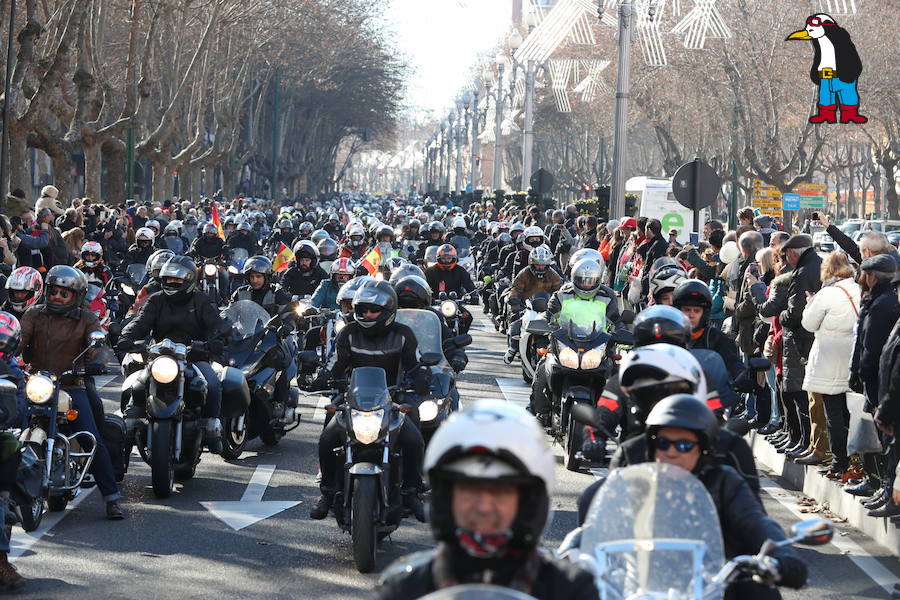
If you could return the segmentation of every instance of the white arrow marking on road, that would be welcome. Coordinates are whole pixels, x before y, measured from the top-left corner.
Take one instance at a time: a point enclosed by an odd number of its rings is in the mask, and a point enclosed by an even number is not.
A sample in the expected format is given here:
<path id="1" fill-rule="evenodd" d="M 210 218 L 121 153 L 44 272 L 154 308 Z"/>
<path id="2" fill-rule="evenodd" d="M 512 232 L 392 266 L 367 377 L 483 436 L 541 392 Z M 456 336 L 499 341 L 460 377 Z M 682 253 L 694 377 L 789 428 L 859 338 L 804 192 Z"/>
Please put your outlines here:
<path id="1" fill-rule="evenodd" d="M 200 502 L 202 506 L 227 525 L 236 531 L 275 515 L 300 503 L 299 501 L 262 501 L 265 492 L 269 482 L 276 469 L 276 465 L 258 465 L 240 501 L 222 501 Z"/>

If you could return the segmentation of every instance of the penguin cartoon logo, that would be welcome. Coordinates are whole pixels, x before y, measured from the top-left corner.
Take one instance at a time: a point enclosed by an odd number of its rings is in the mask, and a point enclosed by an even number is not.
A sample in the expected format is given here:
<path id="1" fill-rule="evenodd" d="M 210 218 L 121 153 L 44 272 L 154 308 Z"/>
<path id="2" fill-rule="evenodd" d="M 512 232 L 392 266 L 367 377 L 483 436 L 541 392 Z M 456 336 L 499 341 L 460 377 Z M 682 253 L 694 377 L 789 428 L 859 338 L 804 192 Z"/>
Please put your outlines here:
<path id="1" fill-rule="evenodd" d="M 809 123 L 836 123 L 838 106 L 840 106 L 840 123 L 866 123 L 869 119 L 859 114 L 859 97 L 857 89 L 857 82 L 862 70 L 862 64 L 855 46 L 847 30 L 839 26 L 831 15 L 820 13 L 807 18 L 805 28 L 790 34 L 785 40 L 811 40 L 814 50 L 814 57 L 810 71 L 810 76 L 814 84 L 818 85 L 818 113 L 809 118 Z"/>

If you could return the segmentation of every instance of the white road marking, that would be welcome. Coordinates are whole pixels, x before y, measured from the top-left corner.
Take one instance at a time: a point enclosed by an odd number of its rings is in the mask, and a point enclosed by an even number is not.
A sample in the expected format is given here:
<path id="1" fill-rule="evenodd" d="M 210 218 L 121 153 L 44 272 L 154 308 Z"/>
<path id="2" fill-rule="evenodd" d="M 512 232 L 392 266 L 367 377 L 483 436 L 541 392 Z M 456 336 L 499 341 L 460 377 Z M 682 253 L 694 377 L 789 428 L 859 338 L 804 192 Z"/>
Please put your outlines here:
<path id="1" fill-rule="evenodd" d="M 890 598 L 893 591 L 894 585 L 899 580 L 875 558 L 866 552 L 861 546 L 851 539 L 845 536 L 835 535 L 831 542 L 838 550 L 848 558 L 874 582 L 885 590 Z M 800 519 L 809 519 L 809 514 L 801 513 L 794 500 L 796 498 L 774 481 L 766 477 L 760 477 L 761 488 L 774 499 Z"/>
<path id="2" fill-rule="evenodd" d="M 276 465 L 258 465 L 255 470 L 240 500 L 236 501 L 223 501 L 199 502 L 202 506 L 208 510 L 217 518 L 236 531 L 242 529 L 297 505 L 301 501 L 262 501 L 263 496 L 276 469 Z"/>
<path id="3" fill-rule="evenodd" d="M 74 500 L 68 503 L 66 510 L 58 512 L 46 512 L 39 528 L 30 533 L 22 531 L 20 527 L 13 528 L 13 533 L 8 557 L 10 561 L 14 561 L 22 556 L 44 536 L 48 532 L 76 507 L 92 494 L 96 487 L 93 487 L 86 490 L 81 490 Z"/>
<path id="4" fill-rule="evenodd" d="M 330 398 L 326 396 L 319 396 L 315 410 L 313 416 L 313 422 L 324 422 L 326 413 L 324 407 L 330 403 Z"/>
<path id="5" fill-rule="evenodd" d="M 520 379 L 510 378 L 498 378 L 496 380 L 498 386 L 507 401 L 527 408 L 530 401 L 530 386 Z"/>
<path id="6" fill-rule="evenodd" d="M 98 392 L 111 384 L 115 380 L 120 376 L 116 375 L 105 375 L 103 376 L 98 376 L 94 377 L 96 386 Z"/>

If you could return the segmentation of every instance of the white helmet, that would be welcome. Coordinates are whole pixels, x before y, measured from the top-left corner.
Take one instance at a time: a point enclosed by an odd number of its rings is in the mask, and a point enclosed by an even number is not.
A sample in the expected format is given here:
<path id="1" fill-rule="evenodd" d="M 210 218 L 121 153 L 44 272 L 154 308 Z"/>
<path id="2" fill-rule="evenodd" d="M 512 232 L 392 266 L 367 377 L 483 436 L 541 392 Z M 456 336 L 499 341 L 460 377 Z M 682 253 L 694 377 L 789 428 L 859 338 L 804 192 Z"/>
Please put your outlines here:
<path id="1" fill-rule="evenodd" d="M 522 550 L 531 550 L 537 545 L 548 521 L 551 509 L 550 500 L 555 490 L 555 458 L 545 440 L 544 432 L 534 417 L 522 408 L 502 400 L 479 400 L 454 414 L 436 431 L 428 446 L 424 461 L 424 468 L 432 488 L 430 517 L 433 533 L 438 540 L 459 546 L 459 541 L 451 507 L 454 481 L 471 479 L 509 482 L 519 485 L 521 499 L 519 511 L 513 524 L 509 545 Z"/>
<path id="2" fill-rule="evenodd" d="M 702 367 L 689 350 L 669 344 L 653 344 L 636 348 L 624 357 L 619 367 L 619 382 L 621 387 L 627 394 L 633 407 L 633 411 L 638 419 L 643 421 L 656 402 L 673 394 L 682 393 L 691 394 L 705 400 L 707 396 L 707 383 Z"/>
<path id="3" fill-rule="evenodd" d="M 650 278 L 650 293 L 652 298 L 656 299 L 658 295 L 669 291 L 673 291 L 679 284 L 688 279 L 687 273 L 677 266 L 664 266 L 656 271 Z"/>
<path id="4" fill-rule="evenodd" d="M 142 241 L 140 240 L 148 241 L 152 242 L 155 238 L 155 234 L 153 230 L 147 227 L 141 227 L 136 231 L 135 236 L 136 241 Z"/>
<path id="5" fill-rule="evenodd" d="M 466 229 L 467 225 L 465 220 L 462 216 L 458 216 L 452 220 L 451 229 L 455 229 L 459 228 Z"/>

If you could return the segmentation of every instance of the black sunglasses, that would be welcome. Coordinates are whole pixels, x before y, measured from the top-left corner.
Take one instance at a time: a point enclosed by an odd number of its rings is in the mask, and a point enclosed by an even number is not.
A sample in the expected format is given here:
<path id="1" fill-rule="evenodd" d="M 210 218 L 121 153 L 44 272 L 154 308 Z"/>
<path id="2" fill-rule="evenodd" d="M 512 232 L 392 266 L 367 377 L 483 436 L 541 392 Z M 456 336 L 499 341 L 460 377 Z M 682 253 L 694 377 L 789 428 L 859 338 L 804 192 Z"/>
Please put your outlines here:
<path id="1" fill-rule="evenodd" d="M 679 453 L 687 453 L 694 449 L 698 444 L 698 442 L 683 439 L 679 440 L 672 440 L 662 437 L 658 437 L 656 440 L 656 448 L 664 452 L 667 451 L 670 447 L 674 446 Z"/>

